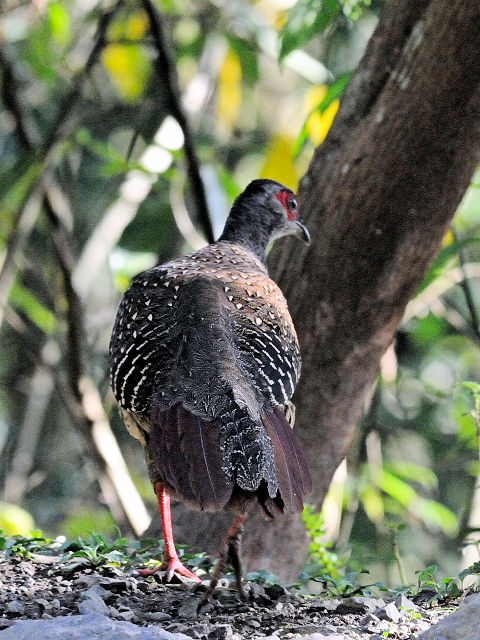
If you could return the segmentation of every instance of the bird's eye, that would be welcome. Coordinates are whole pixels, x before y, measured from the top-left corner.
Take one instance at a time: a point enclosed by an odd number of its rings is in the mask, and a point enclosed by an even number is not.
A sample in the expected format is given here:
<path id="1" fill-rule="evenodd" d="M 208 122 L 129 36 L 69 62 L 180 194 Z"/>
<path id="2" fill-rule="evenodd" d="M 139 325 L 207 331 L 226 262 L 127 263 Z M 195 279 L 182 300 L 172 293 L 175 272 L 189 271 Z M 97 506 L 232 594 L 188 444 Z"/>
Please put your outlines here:
<path id="1" fill-rule="evenodd" d="M 296 212 L 298 209 L 298 205 L 297 201 L 295 197 L 293 197 L 288 200 L 288 207 L 291 211 Z"/>

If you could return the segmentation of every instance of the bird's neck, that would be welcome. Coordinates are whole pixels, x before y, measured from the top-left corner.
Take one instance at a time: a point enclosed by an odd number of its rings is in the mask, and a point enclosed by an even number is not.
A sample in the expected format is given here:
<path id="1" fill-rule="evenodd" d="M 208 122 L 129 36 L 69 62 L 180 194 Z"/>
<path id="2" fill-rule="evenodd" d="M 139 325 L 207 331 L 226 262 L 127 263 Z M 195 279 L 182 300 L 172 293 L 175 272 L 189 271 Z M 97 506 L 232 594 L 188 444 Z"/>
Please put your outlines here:
<path id="1" fill-rule="evenodd" d="M 264 266 L 266 263 L 266 251 L 270 241 L 270 234 L 266 229 L 244 225 L 238 225 L 233 221 L 227 220 L 224 230 L 218 241 L 225 241 L 237 244 L 251 251 L 260 261 Z"/>

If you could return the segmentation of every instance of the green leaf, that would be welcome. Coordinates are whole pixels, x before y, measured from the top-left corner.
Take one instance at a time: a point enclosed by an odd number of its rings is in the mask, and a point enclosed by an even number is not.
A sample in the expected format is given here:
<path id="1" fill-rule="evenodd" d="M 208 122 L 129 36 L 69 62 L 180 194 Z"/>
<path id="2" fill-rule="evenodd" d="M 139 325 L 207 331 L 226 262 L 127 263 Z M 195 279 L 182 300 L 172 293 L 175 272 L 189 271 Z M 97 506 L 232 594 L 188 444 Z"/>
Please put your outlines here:
<path id="1" fill-rule="evenodd" d="M 246 581 L 254 581 L 263 584 L 274 584 L 278 582 L 279 578 L 274 574 L 263 569 L 259 569 L 259 570 L 252 572 L 247 573 L 245 577 Z"/>
<path id="2" fill-rule="evenodd" d="M 80 145 L 86 148 L 92 153 L 101 158 L 106 162 L 100 174 L 106 177 L 111 177 L 124 174 L 131 169 L 135 169 L 139 171 L 146 172 L 144 168 L 137 163 L 128 161 L 115 149 L 106 143 L 93 137 L 87 129 L 79 129 L 76 133 L 76 142 Z"/>
<path id="3" fill-rule="evenodd" d="M 384 470 L 379 483 L 380 488 L 401 504 L 406 507 L 410 505 L 419 497 L 416 491 L 408 484 L 393 474 Z"/>
<path id="4" fill-rule="evenodd" d="M 433 579 L 434 576 L 437 571 L 438 567 L 435 565 L 430 565 L 423 570 L 421 571 L 416 571 L 417 577 L 419 583 L 427 579 Z"/>
<path id="5" fill-rule="evenodd" d="M 326 95 L 320 103 L 308 115 L 305 120 L 300 133 L 294 145 L 293 150 L 294 157 L 296 158 L 302 150 L 308 136 L 308 129 L 307 124 L 313 112 L 323 113 L 332 103 L 336 99 L 341 97 L 353 74 L 353 71 L 349 71 L 338 77 L 330 86 Z"/>
<path id="6" fill-rule="evenodd" d="M 10 295 L 10 300 L 11 304 L 20 310 L 37 326 L 48 335 L 52 334 L 58 327 L 58 322 L 56 316 L 36 298 L 35 294 L 20 284 L 16 283 L 12 288 Z"/>
<path id="7" fill-rule="evenodd" d="M 40 174 L 42 169 L 42 163 L 35 161 L 34 156 L 29 155 L 20 159 L 12 165 L 8 167 L 7 171 L 0 173 L 0 217 L 2 221 L 2 227 L 5 219 L 9 218 L 13 221 L 18 210 L 22 205 L 37 178 Z"/>
<path id="8" fill-rule="evenodd" d="M 280 61 L 293 50 L 301 47 L 306 44 L 315 36 L 323 32 L 342 12 L 342 8 L 338 0 L 300 0 L 289 10 L 287 21 L 281 32 L 281 47 L 279 57 Z"/>
<path id="9" fill-rule="evenodd" d="M 49 26 L 53 37 L 60 45 L 65 45 L 69 43 L 70 39 L 71 22 L 70 17 L 66 8 L 62 2 L 51 2 L 48 7 Z"/>
<path id="10" fill-rule="evenodd" d="M 465 381 L 461 383 L 461 387 L 468 389 L 474 392 L 475 394 L 480 393 L 480 384 L 472 381 Z"/>
<path id="11" fill-rule="evenodd" d="M 39 78 L 52 86 L 57 81 L 57 74 L 55 68 L 56 63 L 60 61 L 60 57 L 58 49 L 52 37 L 51 26 L 47 15 L 47 19 L 44 19 L 34 24 L 30 36 L 27 41 L 26 59 L 32 70 Z"/>
<path id="12" fill-rule="evenodd" d="M 425 522 L 438 526 L 446 533 L 453 535 L 458 531 L 458 519 L 454 513 L 444 505 L 434 500 L 422 500 L 417 511 L 417 515 L 421 517 Z"/>
<path id="13" fill-rule="evenodd" d="M 235 36 L 231 34 L 227 34 L 227 39 L 231 47 L 239 59 L 242 70 L 242 74 L 247 83 L 252 84 L 256 83 L 259 77 L 258 58 L 258 53 L 256 45 L 252 41 Z"/>
<path id="14" fill-rule="evenodd" d="M 459 250 L 460 250 L 479 242 L 476 238 L 471 237 L 456 241 L 442 247 L 431 266 L 418 291 L 417 294 L 421 292 L 437 278 L 443 274 L 451 261 L 457 258 Z"/>
<path id="15" fill-rule="evenodd" d="M 393 460 L 385 463 L 385 468 L 396 475 L 404 479 L 416 482 L 429 489 L 436 488 L 438 484 L 438 480 L 436 474 L 431 469 L 411 462 L 400 460 Z"/>
<path id="16" fill-rule="evenodd" d="M 353 20 L 357 20 L 362 14 L 365 8 L 371 6 L 371 0 L 342 0 L 343 10 L 346 16 Z"/>
<path id="17" fill-rule="evenodd" d="M 471 565 L 459 573 L 459 577 L 462 581 L 465 577 L 472 575 L 476 575 L 480 574 L 480 561 L 478 561 Z"/>

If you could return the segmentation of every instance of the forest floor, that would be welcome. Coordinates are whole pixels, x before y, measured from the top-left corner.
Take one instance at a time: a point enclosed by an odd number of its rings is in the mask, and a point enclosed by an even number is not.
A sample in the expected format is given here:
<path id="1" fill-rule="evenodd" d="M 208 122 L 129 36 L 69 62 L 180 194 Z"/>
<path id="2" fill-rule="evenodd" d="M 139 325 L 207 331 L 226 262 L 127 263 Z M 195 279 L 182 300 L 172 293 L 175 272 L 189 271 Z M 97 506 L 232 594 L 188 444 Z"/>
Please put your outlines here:
<path id="1" fill-rule="evenodd" d="M 338 640 L 414 639 L 418 637 L 441 619 L 456 609 L 457 605 L 441 606 L 409 600 L 402 595 L 389 599 L 366 597 L 328 598 L 302 596 L 278 584 L 246 583 L 247 602 L 240 601 L 233 586 L 224 579 L 200 614 L 196 612 L 205 586 L 184 578 L 167 585 L 162 583 L 162 573 L 144 578 L 134 570 L 105 565 L 94 567 L 86 558 L 76 558 L 76 562 L 60 562 L 59 557 L 30 554 L 28 558 L 9 556 L 3 550 L 0 554 L 0 639 L 44 638 L 83 638 L 122 639 L 126 637 L 180 640 L 186 636 L 201 640 L 241 640 L 245 638 L 304 638 Z M 54 620 L 59 624 L 77 624 L 79 636 L 63 628 L 57 636 Z M 26 620 L 37 620 L 36 626 L 23 633 L 22 626 L 27 630 Z M 446 634 L 444 638 L 457 638 Z M 95 627 L 94 634 L 89 624 Z"/>

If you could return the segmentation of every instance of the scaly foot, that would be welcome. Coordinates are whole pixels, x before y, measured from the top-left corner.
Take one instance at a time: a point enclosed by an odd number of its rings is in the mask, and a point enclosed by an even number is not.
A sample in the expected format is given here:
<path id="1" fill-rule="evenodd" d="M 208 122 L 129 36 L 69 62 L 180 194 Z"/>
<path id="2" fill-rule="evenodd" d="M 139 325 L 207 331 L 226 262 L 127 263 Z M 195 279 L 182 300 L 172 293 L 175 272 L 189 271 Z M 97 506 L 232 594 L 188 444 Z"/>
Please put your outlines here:
<path id="1" fill-rule="evenodd" d="M 197 582 L 201 583 L 202 581 L 197 575 L 192 572 L 182 564 L 177 556 L 169 559 L 168 562 L 168 566 L 166 574 L 166 582 L 170 582 L 174 574 L 175 573 L 191 579 Z M 141 569 L 137 571 L 144 576 L 154 575 L 156 573 L 164 569 L 164 565 L 151 569 Z"/>

